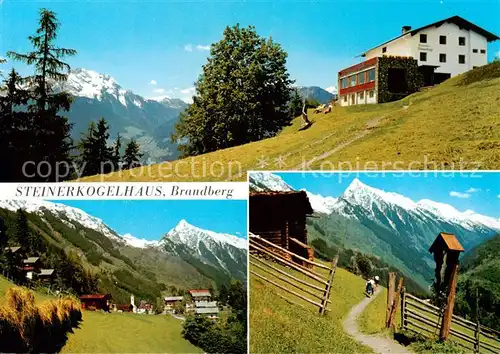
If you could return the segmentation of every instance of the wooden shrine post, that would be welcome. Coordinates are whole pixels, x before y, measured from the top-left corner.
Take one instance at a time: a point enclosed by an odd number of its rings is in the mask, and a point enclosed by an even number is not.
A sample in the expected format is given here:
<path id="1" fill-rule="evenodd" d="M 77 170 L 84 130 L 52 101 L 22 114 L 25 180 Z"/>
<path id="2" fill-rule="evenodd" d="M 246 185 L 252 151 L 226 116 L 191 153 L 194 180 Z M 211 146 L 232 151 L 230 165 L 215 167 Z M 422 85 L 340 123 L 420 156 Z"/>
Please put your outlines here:
<path id="1" fill-rule="evenodd" d="M 451 323 L 455 301 L 456 289 L 458 278 L 458 269 L 460 253 L 464 251 L 462 246 L 453 234 L 448 234 L 442 232 L 437 237 L 431 246 L 429 252 L 434 254 L 434 258 L 436 262 L 436 284 L 437 288 L 446 290 L 446 302 L 443 315 L 440 332 L 440 339 L 444 341 L 448 338 L 451 327 Z M 446 260 L 446 265 L 443 279 L 441 279 L 441 271 L 445 258 Z"/>

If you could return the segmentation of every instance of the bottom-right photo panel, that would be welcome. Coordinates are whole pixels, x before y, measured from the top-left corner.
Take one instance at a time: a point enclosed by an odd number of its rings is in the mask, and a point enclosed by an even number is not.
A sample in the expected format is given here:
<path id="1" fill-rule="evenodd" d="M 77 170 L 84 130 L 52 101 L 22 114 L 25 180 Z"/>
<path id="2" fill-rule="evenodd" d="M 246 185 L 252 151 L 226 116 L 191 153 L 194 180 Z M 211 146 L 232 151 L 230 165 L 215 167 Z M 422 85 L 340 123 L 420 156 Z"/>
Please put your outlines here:
<path id="1" fill-rule="evenodd" d="M 289 172 L 249 172 L 249 291 L 250 353 L 296 352 L 307 353 L 470 353 L 500 353 L 500 173 L 462 172 L 353 173 Z"/>

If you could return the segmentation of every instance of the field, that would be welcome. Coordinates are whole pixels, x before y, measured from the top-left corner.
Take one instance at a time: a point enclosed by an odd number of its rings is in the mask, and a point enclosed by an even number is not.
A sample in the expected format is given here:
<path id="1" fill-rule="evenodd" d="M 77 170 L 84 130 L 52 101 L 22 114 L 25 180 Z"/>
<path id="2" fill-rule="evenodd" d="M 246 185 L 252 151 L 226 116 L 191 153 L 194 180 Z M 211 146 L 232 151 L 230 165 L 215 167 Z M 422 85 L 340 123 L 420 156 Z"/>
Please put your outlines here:
<path id="1" fill-rule="evenodd" d="M 83 320 L 80 324 L 80 328 L 75 329 L 74 333 L 70 334 L 62 352 L 67 353 L 99 353 L 112 352 L 143 353 L 147 352 L 194 353 L 199 353 L 203 351 L 182 338 L 181 332 L 182 328 L 182 322 L 166 315 L 141 315 L 125 313 L 107 313 L 83 311 Z M 0 303 L 4 301 L 6 290 L 14 285 L 0 275 Z M 48 295 L 40 293 L 35 293 L 37 302 L 55 298 Z"/>
<path id="2" fill-rule="evenodd" d="M 352 307 L 364 298 L 364 280 L 342 269 L 337 268 L 330 299 L 333 303 L 329 305 L 330 310 L 324 318 L 318 314 L 318 309 L 297 298 L 292 299 L 307 306 L 305 309 L 289 303 L 275 295 L 275 287 L 258 279 L 250 275 L 250 352 L 260 353 L 297 352 L 328 352 L 333 353 L 372 352 L 369 348 L 361 345 L 343 332 L 342 321 L 344 317 Z M 281 269 L 305 280 L 306 276 L 281 266 Z M 283 285 L 292 288 L 285 283 L 277 281 Z"/>
<path id="3" fill-rule="evenodd" d="M 342 108 L 336 105 L 330 114 L 309 114 L 314 123 L 309 129 L 300 131 L 301 118 L 297 118 L 276 137 L 195 157 L 104 175 L 88 177 L 81 181 L 144 181 L 245 180 L 247 170 L 333 169 L 337 170 L 386 169 L 500 169 L 500 73 L 500 61 L 450 79 L 438 86 L 411 95 L 402 100 L 384 104 Z"/>

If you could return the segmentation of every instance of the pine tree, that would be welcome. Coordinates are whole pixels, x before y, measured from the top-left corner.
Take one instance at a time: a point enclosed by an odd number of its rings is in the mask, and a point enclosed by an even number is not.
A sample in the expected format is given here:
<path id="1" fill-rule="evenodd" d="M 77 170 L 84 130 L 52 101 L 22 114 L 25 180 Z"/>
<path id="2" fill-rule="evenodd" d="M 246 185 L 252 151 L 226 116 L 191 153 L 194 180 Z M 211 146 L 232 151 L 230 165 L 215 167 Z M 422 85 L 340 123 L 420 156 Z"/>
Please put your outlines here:
<path id="1" fill-rule="evenodd" d="M 293 94 L 291 100 L 289 104 L 289 109 L 291 118 L 293 119 L 301 115 L 303 102 L 297 88 L 293 89 Z"/>
<path id="2" fill-rule="evenodd" d="M 34 147 L 31 151 L 31 160 L 37 165 L 43 161 L 46 170 L 34 179 L 41 181 L 56 181 L 64 178 L 69 178 L 70 171 L 61 171 L 55 168 L 59 162 L 69 162 L 72 143 L 70 135 L 71 127 L 66 117 L 60 116 L 59 112 L 69 110 L 72 100 L 70 95 L 65 92 L 54 93 L 52 88 L 51 81 L 65 81 L 70 68 L 68 64 L 62 61 L 63 57 L 76 55 L 76 51 L 72 49 L 59 48 L 53 43 L 56 39 L 59 26 L 55 13 L 43 8 L 40 13 L 39 27 L 34 35 L 28 38 L 35 50 L 25 54 L 13 52 L 7 52 L 8 56 L 29 65 L 33 65 L 35 69 L 34 75 L 24 79 L 31 85 L 33 93 L 33 103 L 28 104 L 28 111 L 32 116 L 34 137 L 33 139 Z M 25 175 L 25 179 L 30 178 Z"/>
<path id="3" fill-rule="evenodd" d="M 116 171 L 120 170 L 121 166 L 121 144 L 122 146 L 121 138 L 120 134 L 118 134 L 114 144 L 113 147 L 113 153 L 112 158 L 114 170 Z"/>
<path id="4" fill-rule="evenodd" d="M 5 249 L 7 247 L 8 243 L 8 237 L 7 230 L 6 226 L 2 217 L 0 217 L 0 266 L 4 263 L 4 259 Z"/>
<path id="5" fill-rule="evenodd" d="M 12 69 L 0 90 L 2 93 L 0 96 L 0 167 L 0 181 L 17 181 L 22 180 L 22 165 L 25 161 L 30 160 L 30 155 L 33 145 L 33 136 L 32 121 L 29 114 L 21 110 L 16 110 L 16 107 L 23 106 L 28 103 L 29 96 L 28 92 L 21 87 L 22 79 L 16 71 Z"/>
<path id="6" fill-rule="evenodd" d="M 107 145 L 109 137 L 109 126 L 105 119 L 101 118 L 97 123 L 91 122 L 86 135 L 81 140 L 79 145 L 80 151 L 80 167 L 84 176 L 112 172 L 115 163 L 114 154 L 114 149 Z"/>
<path id="7" fill-rule="evenodd" d="M 125 152 L 123 158 L 123 164 L 125 169 L 130 169 L 136 167 L 141 166 L 140 159 L 140 158 L 144 155 L 140 153 L 140 148 L 137 142 L 133 139 L 131 139 L 129 143 L 126 145 Z"/>
<path id="8" fill-rule="evenodd" d="M 18 209 L 16 212 L 17 219 L 15 237 L 16 242 L 21 246 L 26 248 L 29 252 L 30 229 L 29 228 L 27 214 L 24 209 Z"/>
<path id="9" fill-rule="evenodd" d="M 224 29 L 224 39 L 211 45 L 211 55 L 203 68 L 203 73 L 195 84 L 196 94 L 193 98 L 193 102 L 181 116 L 179 123 L 175 127 L 175 132 L 172 136 L 172 141 L 181 141 L 180 148 L 184 156 L 197 155 L 262 139 L 278 132 L 291 121 L 288 105 L 290 98 L 290 87 L 293 82 L 289 77 L 286 66 L 287 53 L 274 40 L 260 37 L 254 27 L 241 28 L 238 25 Z"/>

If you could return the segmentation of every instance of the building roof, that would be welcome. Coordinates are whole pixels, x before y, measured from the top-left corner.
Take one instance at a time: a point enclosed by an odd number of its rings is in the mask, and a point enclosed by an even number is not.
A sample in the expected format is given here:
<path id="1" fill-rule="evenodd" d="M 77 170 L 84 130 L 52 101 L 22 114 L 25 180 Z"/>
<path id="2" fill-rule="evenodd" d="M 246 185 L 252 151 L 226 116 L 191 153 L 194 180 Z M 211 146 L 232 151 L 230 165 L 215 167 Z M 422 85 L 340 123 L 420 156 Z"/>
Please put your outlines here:
<path id="1" fill-rule="evenodd" d="M 367 52 L 391 42 L 400 38 L 404 36 L 409 35 L 414 36 L 419 32 L 430 27 L 438 27 L 445 23 L 453 23 L 461 28 L 473 31 L 483 36 L 490 42 L 500 39 L 498 36 L 470 22 L 459 16 L 453 16 L 448 18 L 408 31 L 394 38 L 367 50 L 358 56 L 365 56 Z"/>
<path id="2" fill-rule="evenodd" d="M 36 263 L 39 259 L 39 257 L 28 257 L 28 258 L 23 260 L 23 263 L 28 264 Z"/>
<path id="3" fill-rule="evenodd" d="M 206 308 L 196 308 L 195 312 L 198 314 L 218 314 L 219 312 L 219 311 L 218 307 L 210 307 Z"/>
<path id="4" fill-rule="evenodd" d="M 6 251 L 9 250 L 13 253 L 14 253 L 21 249 L 21 246 L 14 246 L 12 247 L 6 247 L 5 249 Z"/>
<path id="5" fill-rule="evenodd" d="M 54 271 L 54 269 L 41 269 L 39 275 L 52 275 Z"/>
<path id="6" fill-rule="evenodd" d="M 211 296 L 211 294 L 209 290 L 191 290 L 189 291 L 191 295 L 191 296 L 196 297 L 200 297 Z"/>
<path id="7" fill-rule="evenodd" d="M 80 299 L 90 299 L 97 300 L 95 299 L 103 300 L 108 298 L 111 296 L 108 294 L 85 294 L 80 296 Z"/>
<path id="8" fill-rule="evenodd" d="M 447 250 L 462 252 L 464 251 L 464 249 L 456 237 L 452 234 L 441 232 L 437 237 L 429 249 L 431 253 L 435 251 L 439 248 L 443 248 Z"/>
<path id="9" fill-rule="evenodd" d="M 208 308 L 217 307 L 217 302 L 215 301 L 197 301 L 195 302 L 196 308 Z"/>
<path id="10" fill-rule="evenodd" d="M 299 205 L 306 215 L 312 215 L 314 212 L 311 205 L 308 197 L 305 191 L 285 191 L 281 192 L 271 191 L 266 192 L 250 192 L 250 206 L 257 201 L 265 201 L 265 203 L 271 207 L 270 201 L 275 201 L 283 207 L 289 209 L 296 209 Z M 277 205 L 271 205 L 274 207 Z"/>
<path id="11" fill-rule="evenodd" d="M 165 301 L 181 301 L 185 298 L 182 296 L 168 296 L 170 297 L 165 297 Z"/>

